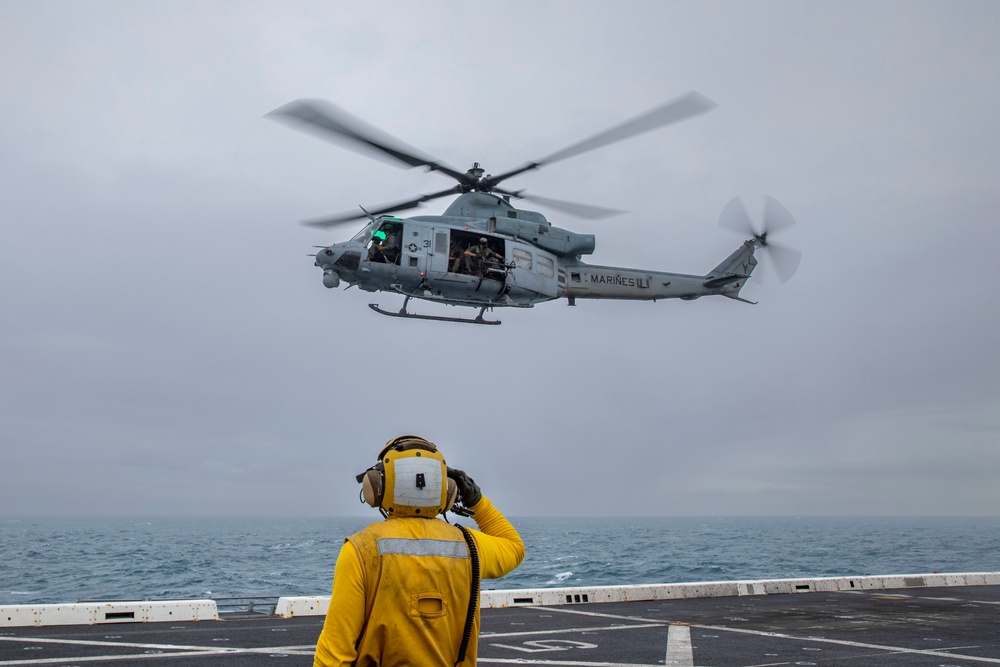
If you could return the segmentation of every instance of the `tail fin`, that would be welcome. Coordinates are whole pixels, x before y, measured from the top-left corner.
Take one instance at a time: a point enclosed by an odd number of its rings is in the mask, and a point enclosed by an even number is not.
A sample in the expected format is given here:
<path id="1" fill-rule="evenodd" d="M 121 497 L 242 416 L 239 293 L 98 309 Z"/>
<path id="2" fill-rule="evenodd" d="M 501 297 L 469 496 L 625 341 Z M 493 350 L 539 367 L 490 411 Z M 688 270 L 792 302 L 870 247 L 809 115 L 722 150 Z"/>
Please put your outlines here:
<path id="1" fill-rule="evenodd" d="M 739 296 L 739 292 L 752 273 L 757 264 L 757 260 L 754 256 L 755 244 L 752 239 L 745 242 L 735 251 L 709 273 L 705 278 L 704 286 L 711 289 L 719 289 L 718 294 L 731 298 L 743 301 Z"/>

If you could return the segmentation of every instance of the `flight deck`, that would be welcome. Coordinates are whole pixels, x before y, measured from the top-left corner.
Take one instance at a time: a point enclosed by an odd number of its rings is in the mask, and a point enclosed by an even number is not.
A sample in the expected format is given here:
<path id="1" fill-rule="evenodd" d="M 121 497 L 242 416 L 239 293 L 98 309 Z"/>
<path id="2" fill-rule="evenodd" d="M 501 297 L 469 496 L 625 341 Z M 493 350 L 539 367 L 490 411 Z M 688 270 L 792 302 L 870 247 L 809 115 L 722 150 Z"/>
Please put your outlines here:
<path id="1" fill-rule="evenodd" d="M 650 666 L 757 667 L 781 665 L 949 667 L 1000 664 L 1000 584 L 889 589 L 844 590 L 709 597 L 483 608 L 478 663 L 604 667 Z M 311 665 L 314 645 L 323 623 L 323 615 L 279 616 L 271 609 L 220 612 L 215 620 L 0 627 L 0 665 L 78 666 L 83 665 L 192 665 L 200 667 L 219 665 Z"/>

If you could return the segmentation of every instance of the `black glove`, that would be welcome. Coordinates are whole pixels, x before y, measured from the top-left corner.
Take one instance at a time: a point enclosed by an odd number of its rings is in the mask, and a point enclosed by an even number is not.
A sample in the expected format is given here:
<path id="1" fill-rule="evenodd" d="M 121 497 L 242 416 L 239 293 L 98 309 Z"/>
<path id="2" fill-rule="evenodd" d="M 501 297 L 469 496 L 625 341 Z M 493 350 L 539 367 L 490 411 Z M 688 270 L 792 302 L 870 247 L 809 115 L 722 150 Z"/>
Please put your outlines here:
<path id="1" fill-rule="evenodd" d="M 470 508 L 476 505 L 482 499 L 482 493 L 480 488 L 468 474 L 461 470 L 449 468 L 447 470 L 447 476 L 455 481 L 457 486 L 461 502 L 465 507 Z"/>

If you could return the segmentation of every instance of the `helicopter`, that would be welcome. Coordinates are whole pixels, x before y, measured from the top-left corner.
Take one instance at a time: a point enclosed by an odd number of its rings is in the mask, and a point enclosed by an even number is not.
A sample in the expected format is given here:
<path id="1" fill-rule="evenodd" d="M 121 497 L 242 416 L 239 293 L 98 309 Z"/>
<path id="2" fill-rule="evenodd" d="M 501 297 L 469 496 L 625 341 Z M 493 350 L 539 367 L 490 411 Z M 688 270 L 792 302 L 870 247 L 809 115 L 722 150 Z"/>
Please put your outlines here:
<path id="1" fill-rule="evenodd" d="M 367 218 L 365 226 L 347 241 L 317 247 L 314 264 L 323 271 L 322 283 L 328 288 L 337 288 L 343 282 L 369 292 L 395 293 L 404 297 L 401 309 L 392 312 L 370 302 L 371 309 L 385 316 L 490 325 L 502 322 L 483 317 L 487 310 L 503 307 L 530 308 L 536 304 L 563 298 L 573 307 L 578 299 L 656 300 L 677 298 L 688 301 L 715 294 L 748 303 L 739 293 L 757 265 L 756 249 L 768 250 L 783 282 L 799 267 L 799 251 L 772 243 L 770 235 L 795 223 L 789 211 L 775 199 L 765 197 L 763 231 L 756 231 L 740 198 L 733 199 L 723 210 L 719 225 L 750 236 L 743 244 L 704 276 L 584 263 L 581 257 L 595 253 L 596 241 L 594 234 L 581 234 L 553 225 L 543 214 L 513 206 L 511 199 L 522 199 L 581 218 L 601 219 L 623 211 L 548 198 L 500 187 L 508 178 L 707 112 L 717 105 L 702 94 L 692 91 L 629 120 L 540 159 L 492 176 L 477 161 L 465 173 L 422 153 L 334 105 L 321 100 L 299 99 L 270 112 L 267 117 L 406 168 L 421 167 L 458 181 L 451 188 L 355 212 L 309 221 L 302 224 L 327 229 Z M 407 309 L 411 299 L 480 309 L 476 317 L 452 317 L 411 312 Z M 393 214 L 419 207 L 430 200 L 458 195 L 442 214 L 401 217 Z"/>

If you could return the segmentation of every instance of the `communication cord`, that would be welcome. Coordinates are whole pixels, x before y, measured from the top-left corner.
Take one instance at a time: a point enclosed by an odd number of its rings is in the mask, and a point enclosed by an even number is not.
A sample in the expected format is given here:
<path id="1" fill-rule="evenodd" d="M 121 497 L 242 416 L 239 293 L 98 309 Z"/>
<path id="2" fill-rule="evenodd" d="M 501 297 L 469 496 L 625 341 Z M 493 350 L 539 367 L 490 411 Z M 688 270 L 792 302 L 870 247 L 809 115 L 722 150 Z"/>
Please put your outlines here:
<path id="1" fill-rule="evenodd" d="M 478 552 L 473 538 L 470 532 L 463 526 L 456 524 L 456 526 L 462 533 L 468 546 L 472 568 L 472 578 L 469 603 L 463 636 L 455 666 L 464 661 L 466 653 L 473 629 L 476 607 L 478 603 L 480 588 L 480 572 Z"/>

